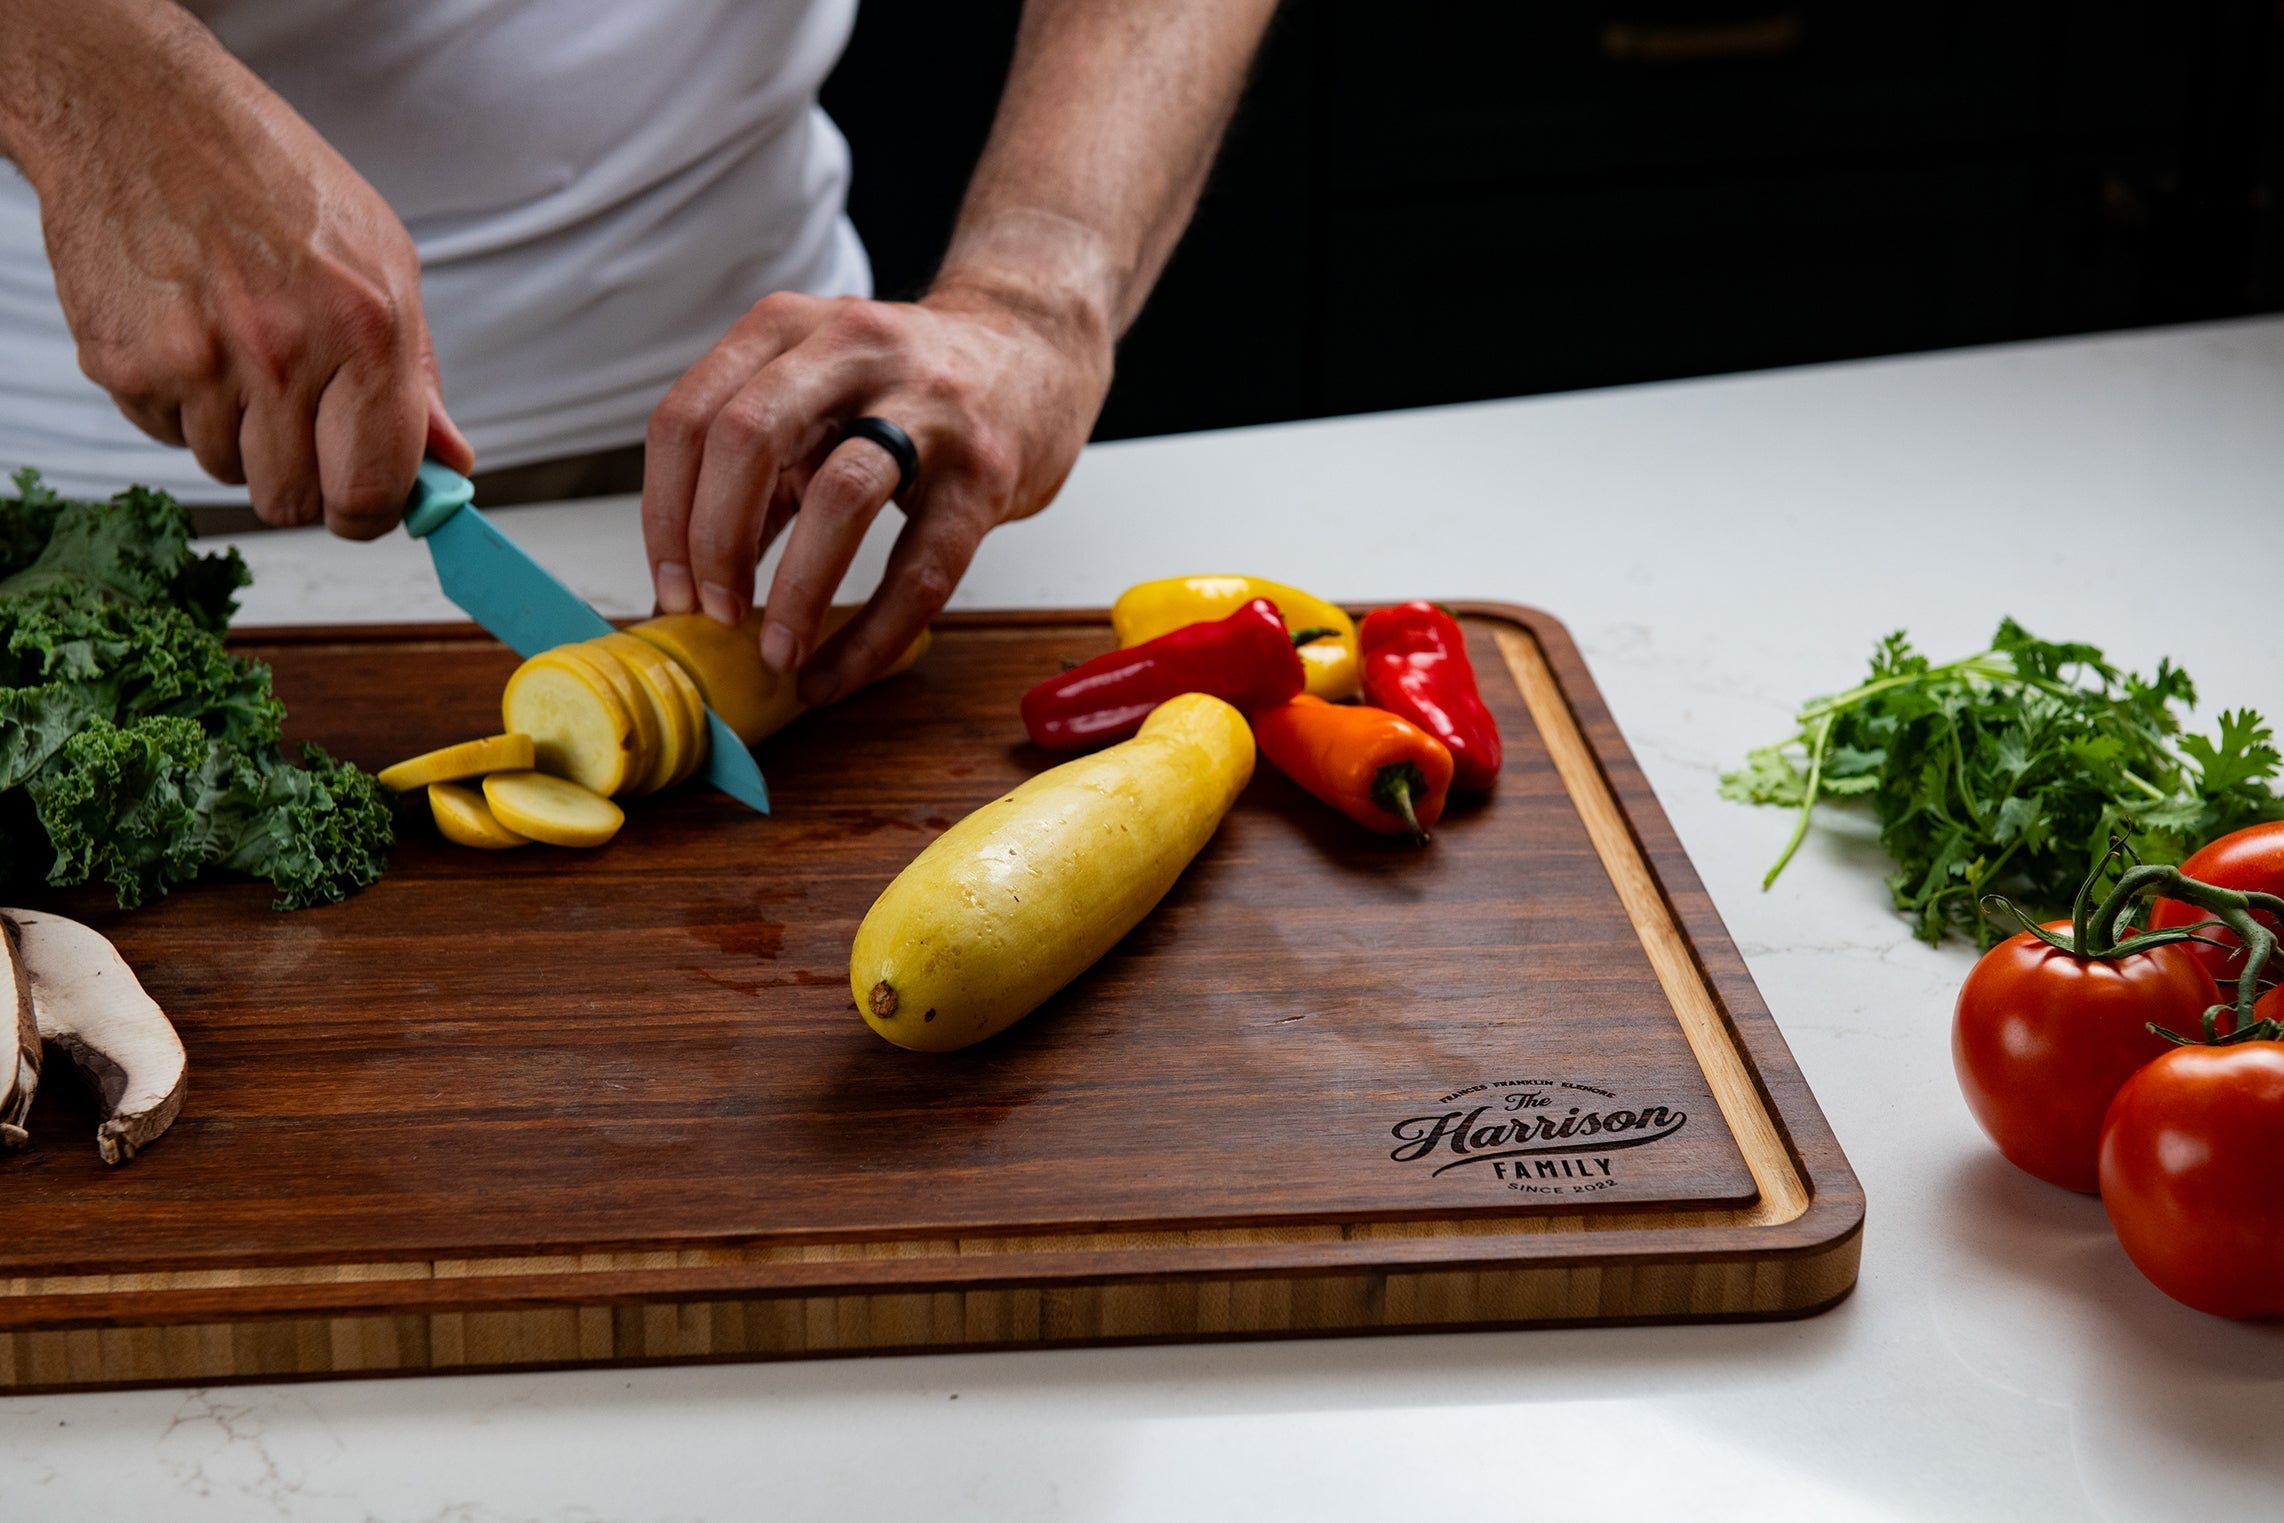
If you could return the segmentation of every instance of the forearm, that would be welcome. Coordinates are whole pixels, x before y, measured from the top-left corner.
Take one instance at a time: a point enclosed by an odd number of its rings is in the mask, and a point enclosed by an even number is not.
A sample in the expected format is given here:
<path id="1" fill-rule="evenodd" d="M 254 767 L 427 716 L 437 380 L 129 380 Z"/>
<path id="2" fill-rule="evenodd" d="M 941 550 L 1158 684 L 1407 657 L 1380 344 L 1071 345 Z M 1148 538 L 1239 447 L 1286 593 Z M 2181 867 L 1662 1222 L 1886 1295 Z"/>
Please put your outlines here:
<path id="1" fill-rule="evenodd" d="M 226 56 L 206 29 L 172 0 L 0 0 L 0 149 L 38 186 L 52 167 L 83 157 L 104 137 L 122 130 L 114 102 L 136 100 L 191 71 L 205 73 Z"/>
<path id="2" fill-rule="evenodd" d="M 1134 319 L 1190 217 L 1275 0 L 1028 0 L 995 126 L 971 183 L 934 294 L 940 297 L 973 290 L 1037 309 L 1042 317 L 1091 330 L 1107 345 Z"/>

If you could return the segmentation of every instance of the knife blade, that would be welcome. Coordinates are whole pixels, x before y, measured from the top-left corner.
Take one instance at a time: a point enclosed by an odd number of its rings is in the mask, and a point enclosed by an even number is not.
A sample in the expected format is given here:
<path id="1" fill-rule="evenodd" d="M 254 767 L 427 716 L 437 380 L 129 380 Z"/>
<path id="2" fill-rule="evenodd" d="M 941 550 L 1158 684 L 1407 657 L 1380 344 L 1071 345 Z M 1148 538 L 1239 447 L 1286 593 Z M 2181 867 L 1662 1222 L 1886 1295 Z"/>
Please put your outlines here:
<path id="1" fill-rule="evenodd" d="M 444 593 L 481 626 L 526 659 L 545 650 L 611 633 L 613 626 L 511 540 L 473 505 L 473 485 L 467 478 L 432 460 L 422 463 L 403 519 L 409 536 L 427 543 Z M 766 783 L 750 752 L 719 716 L 707 708 L 708 760 L 700 776 L 725 794 L 765 815 L 770 812 Z"/>

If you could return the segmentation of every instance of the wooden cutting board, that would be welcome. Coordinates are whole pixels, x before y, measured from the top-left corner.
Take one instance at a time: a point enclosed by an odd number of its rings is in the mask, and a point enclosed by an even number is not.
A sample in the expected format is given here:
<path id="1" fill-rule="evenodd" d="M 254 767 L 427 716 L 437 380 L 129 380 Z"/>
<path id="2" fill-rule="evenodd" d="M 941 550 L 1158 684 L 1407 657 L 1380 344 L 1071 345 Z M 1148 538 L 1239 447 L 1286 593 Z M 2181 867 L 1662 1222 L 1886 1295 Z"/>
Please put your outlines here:
<path id="1" fill-rule="evenodd" d="M 1509 748 L 1497 794 L 1453 809 L 1426 850 L 1364 834 L 1267 768 L 1161 907 L 1091 972 L 1006 1036 L 956 1055 L 907 1054 L 868 1032 L 850 1005 L 846 950 L 870 901 L 928 839 L 1054 759 L 1024 744 L 1015 701 L 1032 682 L 1113 643 L 1101 613 L 956 614 L 916 671 L 798 722 L 759 751 L 778 812 L 765 820 L 700 789 L 634 804 L 622 835 L 604 850 L 476 854 L 409 831 L 384 881 L 338 908 L 277 915 L 264 885 L 199 885 L 130 915 L 85 892 L 46 903 L 105 929 L 177 1022 L 191 1058 L 189 1101 L 172 1133 L 124 1168 L 99 1164 L 86 1102 L 63 1077 L 42 1088 L 29 1152 L 0 1157 L 0 1389 L 1618 1321 L 1795 1316 L 1834 1304 L 1857 1277 L 1862 1193 L 1717 916 L 1559 623 L 1520 607 L 1464 606 L 1472 654 Z M 369 766 L 494 729 L 512 655 L 470 627 L 256 631 L 236 645 L 273 666 L 294 733 Z"/>

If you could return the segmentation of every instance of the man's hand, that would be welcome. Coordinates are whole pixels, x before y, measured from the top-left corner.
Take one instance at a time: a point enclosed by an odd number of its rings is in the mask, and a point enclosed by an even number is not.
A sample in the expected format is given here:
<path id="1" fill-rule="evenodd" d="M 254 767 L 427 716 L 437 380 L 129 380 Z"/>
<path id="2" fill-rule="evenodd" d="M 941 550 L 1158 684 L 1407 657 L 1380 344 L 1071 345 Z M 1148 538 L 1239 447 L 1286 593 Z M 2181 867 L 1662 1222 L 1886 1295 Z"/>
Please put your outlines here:
<path id="1" fill-rule="evenodd" d="M 1071 469 L 1108 391 L 1113 343 L 1139 309 L 1193 207 L 1274 0 L 1028 0 L 1006 91 L 942 270 L 917 305 L 779 295 L 764 299 L 666 395 L 649 428 L 642 520 L 659 606 L 736 623 L 751 609 L 755 561 L 789 524 L 791 533 L 767 600 L 760 654 L 775 670 L 801 669 L 800 696 L 811 705 L 831 702 L 885 670 L 944 604 L 990 528 L 1044 508 Z M 868 526 L 897 488 L 898 467 L 884 448 L 841 432 L 859 416 L 884 417 L 912 436 L 920 462 L 913 488 L 900 499 L 906 518 L 875 596 L 819 650 L 820 621 Z"/>
<path id="2" fill-rule="evenodd" d="M 988 530 L 1044 508 L 1072 467 L 1107 390 L 1111 360 L 1108 328 L 1081 310 L 1053 311 L 1008 292 L 942 286 L 918 305 L 780 295 L 764 299 L 672 389 L 653 417 L 647 444 L 642 520 L 660 606 L 668 612 L 702 611 L 733 625 L 752 607 L 756 560 L 790 522 L 791 534 L 768 595 L 761 647 L 765 662 L 781 671 L 802 667 L 801 696 L 811 704 L 829 703 L 888 666 L 943 606 Z M 878 595 L 819 651 L 814 643 L 827 607 L 872 521 L 895 492 L 899 469 L 886 450 L 867 440 L 842 440 L 845 423 L 867 414 L 885 417 L 910 434 L 921 462 Z"/>
<path id="3" fill-rule="evenodd" d="M 176 6 L 156 0 L 16 0 L 0 25 L 0 52 L 19 58 L 0 88 L 0 142 L 40 192 L 44 236 L 82 368 L 145 433 L 191 449 L 200 466 L 221 482 L 246 485 L 256 513 L 274 526 L 317 522 L 351 538 L 373 538 L 395 525 L 424 452 L 465 472 L 473 453 L 445 413 L 418 292 L 418 262 L 408 233 L 380 197 L 312 128 Z"/>

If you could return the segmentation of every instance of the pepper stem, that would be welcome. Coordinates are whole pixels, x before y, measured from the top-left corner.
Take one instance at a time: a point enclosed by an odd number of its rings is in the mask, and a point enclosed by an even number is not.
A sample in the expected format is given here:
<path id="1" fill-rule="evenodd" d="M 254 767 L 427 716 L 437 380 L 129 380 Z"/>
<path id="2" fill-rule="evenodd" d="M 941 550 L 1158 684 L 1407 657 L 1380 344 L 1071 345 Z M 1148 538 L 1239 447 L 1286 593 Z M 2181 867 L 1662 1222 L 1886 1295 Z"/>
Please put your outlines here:
<path id="1" fill-rule="evenodd" d="M 1426 780 L 1415 762 L 1406 761 L 1382 767 L 1376 776 L 1372 791 L 1372 800 L 1402 819 L 1414 844 L 1422 846 L 1428 845 L 1429 835 L 1417 818 L 1413 801 L 1414 792 L 1426 792 Z"/>
<path id="2" fill-rule="evenodd" d="M 1292 645 L 1296 648 L 1312 643 L 1317 640 L 1339 635 L 1340 630 L 1327 626 L 1311 626 L 1292 632 L 1290 637 Z"/>

